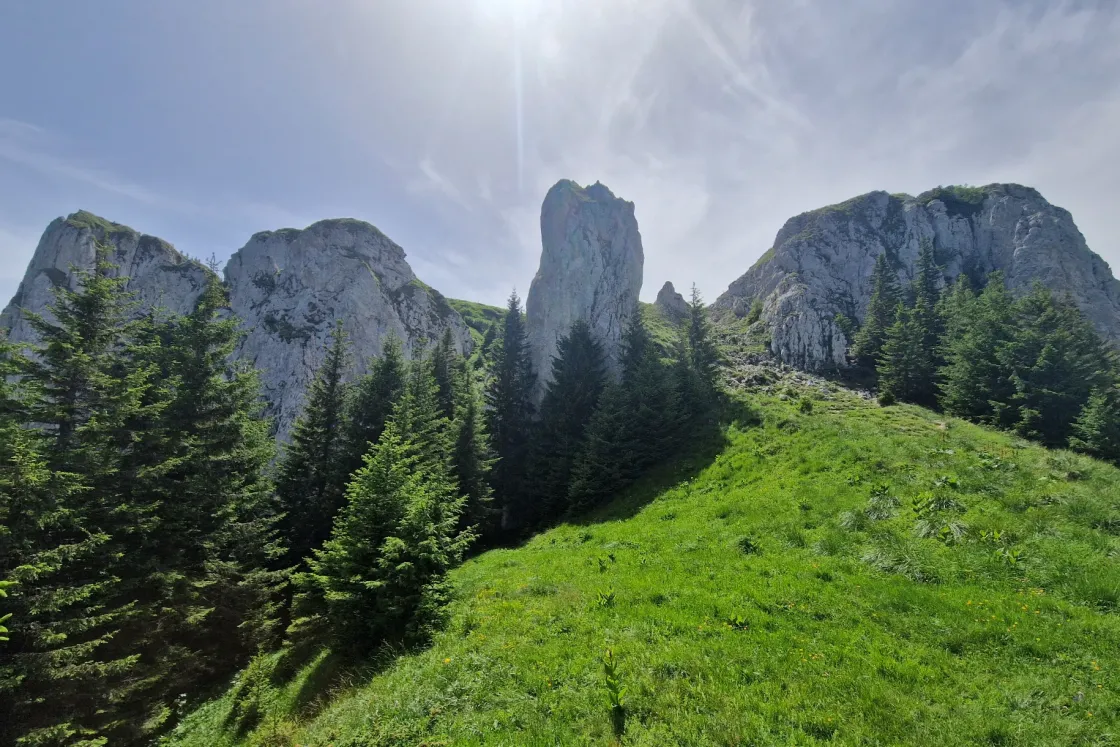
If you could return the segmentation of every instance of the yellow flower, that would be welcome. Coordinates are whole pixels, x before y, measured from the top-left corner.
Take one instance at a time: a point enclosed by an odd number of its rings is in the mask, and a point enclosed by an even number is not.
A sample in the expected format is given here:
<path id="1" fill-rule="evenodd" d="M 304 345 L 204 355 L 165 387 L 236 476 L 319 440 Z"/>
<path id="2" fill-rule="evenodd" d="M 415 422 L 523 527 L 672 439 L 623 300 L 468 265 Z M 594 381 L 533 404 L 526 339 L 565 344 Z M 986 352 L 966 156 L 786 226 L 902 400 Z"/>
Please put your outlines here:
<path id="1" fill-rule="evenodd" d="M 445 658 L 443 661 L 444 664 L 449 664 L 451 661 L 451 659 L 449 658 Z"/>

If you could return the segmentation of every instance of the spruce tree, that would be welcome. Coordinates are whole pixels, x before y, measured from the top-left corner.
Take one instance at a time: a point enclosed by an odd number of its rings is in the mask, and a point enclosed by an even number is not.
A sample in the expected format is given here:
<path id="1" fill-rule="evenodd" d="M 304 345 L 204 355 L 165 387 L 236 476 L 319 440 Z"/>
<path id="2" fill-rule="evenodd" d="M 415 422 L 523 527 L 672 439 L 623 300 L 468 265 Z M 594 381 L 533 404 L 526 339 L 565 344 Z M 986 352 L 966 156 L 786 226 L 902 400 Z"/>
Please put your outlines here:
<path id="1" fill-rule="evenodd" d="M 902 294 L 897 282 L 897 278 L 891 267 L 886 252 L 877 256 L 871 280 L 872 292 L 863 324 L 856 333 L 850 348 L 850 357 L 856 365 L 867 371 L 874 371 L 888 330 L 895 322 L 897 306 L 902 300 Z"/>
<path id="2" fill-rule="evenodd" d="M 528 507 L 527 521 L 531 523 L 548 522 L 567 511 L 572 467 L 582 446 L 585 431 L 595 409 L 605 384 L 606 368 L 602 346 L 594 336 L 586 320 L 577 320 L 566 334 L 558 340 L 556 353 L 552 360 L 552 374 L 542 401 L 538 440 L 535 445 L 532 465 L 534 505 Z"/>
<path id="3" fill-rule="evenodd" d="M 686 330 L 689 361 L 700 385 L 702 394 L 706 399 L 714 393 L 717 369 L 720 359 L 720 354 L 713 338 L 711 323 L 708 317 L 708 313 L 698 289 L 694 284 L 691 290 Z"/>
<path id="4" fill-rule="evenodd" d="M 1095 389 L 1089 398 L 1072 427 L 1072 434 L 1069 440 L 1070 448 L 1113 463 L 1120 465 L 1120 390 L 1115 385 Z"/>
<path id="5" fill-rule="evenodd" d="M 896 308 L 895 321 L 887 331 L 878 360 L 879 385 L 882 395 L 898 401 L 915 402 L 923 401 L 932 382 L 933 364 L 931 350 L 927 348 L 920 316 L 916 309 L 907 309 L 901 302 Z"/>
<path id="6" fill-rule="evenodd" d="M 1011 373 L 1002 362 L 1002 349 L 1009 344 L 1014 335 L 1013 299 L 1006 288 L 1001 273 L 993 273 L 983 291 L 974 300 L 963 290 L 959 290 L 958 305 L 950 316 L 949 330 L 944 347 L 946 362 L 940 373 L 941 405 L 948 413 L 980 422 L 999 424 L 1003 411 L 1014 392 Z"/>
<path id="7" fill-rule="evenodd" d="M 174 623 L 162 624 L 163 636 L 190 650 L 191 667 L 177 667 L 165 688 L 164 699 L 198 687 L 199 680 L 225 676 L 258 648 L 278 641 L 277 592 L 284 574 L 273 569 L 284 550 L 278 540 L 278 509 L 266 471 L 275 452 L 255 370 L 229 362 L 240 336 L 237 319 L 223 317 L 228 304 L 227 292 L 213 276 L 191 313 L 166 324 L 161 357 L 161 376 L 175 383 L 173 399 L 163 413 L 167 429 L 175 435 L 175 463 L 164 479 L 172 486 L 173 497 L 163 507 L 154 547 L 181 578 L 181 583 L 168 586 L 163 606 L 174 612 Z"/>
<path id="8" fill-rule="evenodd" d="M 640 475 L 642 471 L 669 455 L 679 442 L 688 415 L 683 406 L 673 371 L 661 362 L 640 315 L 634 314 L 624 333 L 621 355 L 621 382 L 606 387 L 590 420 L 573 468 L 568 495 L 570 513 L 578 513 L 605 502 Z"/>
<path id="9" fill-rule="evenodd" d="M 146 449 L 163 437 L 154 422 L 162 402 L 152 395 L 156 374 L 150 362 L 129 360 L 124 350 L 129 340 L 142 336 L 125 318 L 133 307 L 122 278 L 114 277 L 107 248 L 98 247 L 93 271 L 76 271 L 77 289 L 58 288 L 51 312 L 55 321 L 32 315 L 31 322 L 41 342 L 23 374 L 35 393 L 27 408 L 29 420 L 42 428 L 42 465 L 66 486 L 40 509 L 48 522 L 48 539 L 32 552 L 41 560 L 20 581 L 21 592 L 40 599 L 17 669 L 25 679 L 18 696 L 24 709 L 19 728 L 29 743 L 75 742 L 127 737 L 146 683 L 143 657 L 148 639 L 123 634 L 154 611 L 139 595 L 151 565 L 135 549 L 145 544 L 160 494 L 148 494 L 161 467 L 162 454 Z M 28 486 L 36 483 L 37 462 L 30 456 Z"/>
<path id="10" fill-rule="evenodd" d="M 513 529 L 525 501 L 528 449 L 534 413 L 533 394 L 536 379 L 532 367 L 529 347 L 518 296 L 514 291 L 508 301 L 501 334 L 492 348 L 492 366 L 486 391 L 487 423 L 497 461 L 494 467 L 492 481 L 501 529 Z"/>
<path id="11" fill-rule="evenodd" d="M 329 537 L 334 516 L 342 505 L 347 477 L 344 452 L 343 417 L 347 391 L 344 382 L 347 372 L 349 355 L 345 335 L 340 324 L 333 331 L 324 361 L 309 388 L 303 411 L 294 426 L 280 465 L 276 488 L 281 508 L 286 514 L 283 524 L 283 535 L 289 548 L 289 564 L 297 564 Z"/>
<path id="12" fill-rule="evenodd" d="M 115 672 L 103 670 L 97 651 L 116 627 L 99 614 L 103 581 L 81 573 L 106 538 L 104 534 L 88 532 L 70 507 L 78 487 L 74 475 L 50 470 L 43 453 L 46 440 L 41 431 L 26 428 L 29 391 L 8 379 L 26 369 L 26 360 L 0 336 L 0 589 L 7 594 L 0 612 L 0 623 L 7 627 L 0 640 L 0 744 L 15 744 L 20 737 L 30 743 L 96 740 L 101 734 L 95 708 L 108 706 L 107 692 L 90 689 L 104 687 Z"/>
<path id="13" fill-rule="evenodd" d="M 383 342 L 382 356 L 371 363 L 370 372 L 356 383 L 346 411 L 344 434 L 343 470 L 348 477 L 363 465 L 364 456 L 377 441 L 403 389 L 407 373 L 400 339 L 391 332 Z"/>
<path id="14" fill-rule="evenodd" d="M 1010 341 L 998 351 L 1001 364 L 1008 371 L 1014 391 L 1004 403 L 1000 425 L 1014 429 L 1022 435 L 1059 448 L 1067 444 L 1075 418 L 1087 402 L 1093 390 L 1104 388 L 1112 382 L 1110 352 L 1090 323 L 1069 298 L 1058 298 L 1037 281 L 1029 293 L 1014 303 L 1015 331 Z"/>
<path id="15" fill-rule="evenodd" d="M 457 366 L 457 373 L 460 383 L 457 389 L 458 399 L 455 409 L 453 471 L 466 502 L 461 515 L 461 529 L 472 529 L 480 536 L 492 533 L 495 529 L 494 523 L 497 517 L 493 504 L 493 492 L 489 482 L 495 461 L 485 418 L 481 390 L 468 360 L 460 357 Z"/>
<path id="16" fill-rule="evenodd" d="M 445 573 L 460 560 L 473 535 L 457 529 L 464 502 L 451 474 L 449 422 L 439 412 L 436 384 L 427 365 L 415 364 L 405 391 L 381 435 L 347 489 L 347 503 L 337 519 L 330 540 L 308 560 L 308 571 L 297 575 L 296 619 L 291 630 L 296 640 L 307 637 L 328 642 L 339 649 L 364 655 L 383 643 L 409 640 L 423 633 L 437 619 L 446 600 Z"/>

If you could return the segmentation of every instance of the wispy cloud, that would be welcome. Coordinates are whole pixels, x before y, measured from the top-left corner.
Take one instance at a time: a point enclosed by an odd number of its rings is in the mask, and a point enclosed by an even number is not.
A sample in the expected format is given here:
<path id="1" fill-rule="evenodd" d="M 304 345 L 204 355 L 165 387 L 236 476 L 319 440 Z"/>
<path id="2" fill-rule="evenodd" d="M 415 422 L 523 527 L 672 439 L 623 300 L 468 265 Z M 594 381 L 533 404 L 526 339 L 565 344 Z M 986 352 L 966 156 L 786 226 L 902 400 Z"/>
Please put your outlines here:
<path id="1" fill-rule="evenodd" d="M 38 125 L 11 119 L 0 119 L 0 158 L 14 164 L 28 168 L 40 174 L 86 185 L 148 205 L 181 209 L 187 209 L 191 207 L 177 200 L 173 200 L 146 187 L 121 178 L 109 170 L 58 155 L 50 149 L 60 147 L 57 139 Z"/>

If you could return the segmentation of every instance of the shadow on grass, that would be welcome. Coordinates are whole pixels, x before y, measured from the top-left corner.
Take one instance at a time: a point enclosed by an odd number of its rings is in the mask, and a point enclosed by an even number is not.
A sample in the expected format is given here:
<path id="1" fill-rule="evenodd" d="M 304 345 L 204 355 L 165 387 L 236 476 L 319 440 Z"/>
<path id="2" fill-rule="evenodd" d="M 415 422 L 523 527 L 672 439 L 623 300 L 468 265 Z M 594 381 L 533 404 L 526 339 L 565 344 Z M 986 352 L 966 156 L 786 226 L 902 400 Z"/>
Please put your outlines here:
<path id="1" fill-rule="evenodd" d="M 722 397 L 709 415 L 698 418 L 684 443 L 676 452 L 667 456 L 661 463 L 647 470 L 628 486 L 622 489 L 618 497 L 608 503 L 568 520 L 571 524 L 584 526 L 609 521 L 625 520 L 634 516 L 666 490 L 678 484 L 692 480 L 710 465 L 725 449 L 728 443 L 727 428 L 733 426 L 742 429 L 762 425 L 761 414 L 741 397 Z"/>
<path id="2" fill-rule="evenodd" d="M 276 701 L 284 700 L 284 712 L 302 720 L 314 718 L 330 701 L 338 690 L 373 678 L 402 656 L 426 648 L 430 642 L 424 641 L 407 648 L 399 646 L 386 646 L 366 657 L 351 656 L 314 646 L 289 647 L 270 655 L 259 656 L 244 670 L 234 688 L 231 707 L 223 726 L 242 739 L 258 726 Z M 294 692 L 284 692 L 294 685 Z"/>

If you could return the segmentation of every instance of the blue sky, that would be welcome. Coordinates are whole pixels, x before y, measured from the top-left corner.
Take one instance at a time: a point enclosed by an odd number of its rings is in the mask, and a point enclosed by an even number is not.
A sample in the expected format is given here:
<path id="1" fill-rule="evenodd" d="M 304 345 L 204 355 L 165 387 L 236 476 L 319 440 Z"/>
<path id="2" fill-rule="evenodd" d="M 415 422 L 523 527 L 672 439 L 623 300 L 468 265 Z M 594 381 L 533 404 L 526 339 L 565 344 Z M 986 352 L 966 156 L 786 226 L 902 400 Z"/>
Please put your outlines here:
<path id="1" fill-rule="evenodd" d="M 651 299 L 666 278 L 683 288 L 695 281 L 710 301 L 765 251 L 783 222 L 794 214 L 874 189 L 916 193 L 940 184 L 1014 181 L 1035 186 L 1051 201 L 1070 210 L 1091 246 L 1115 267 L 1120 263 L 1120 11 L 1116 2 L 854 0 L 723 1 L 719 0 L 169 0 L 9 0 L 0 4 L 0 297 L 11 297 L 45 225 L 81 207 L 164 238 L 194 256 L 226 258 L 256 232 L 346 215 L 371 221 L 404 247 L 416 274 L 448 295 L 500 303 L 513 285 L 525 293 L 539 259 L 539 201 L 558 178 L 603 182 L 635 204 L 646 251 L 644 298 Z"/>

